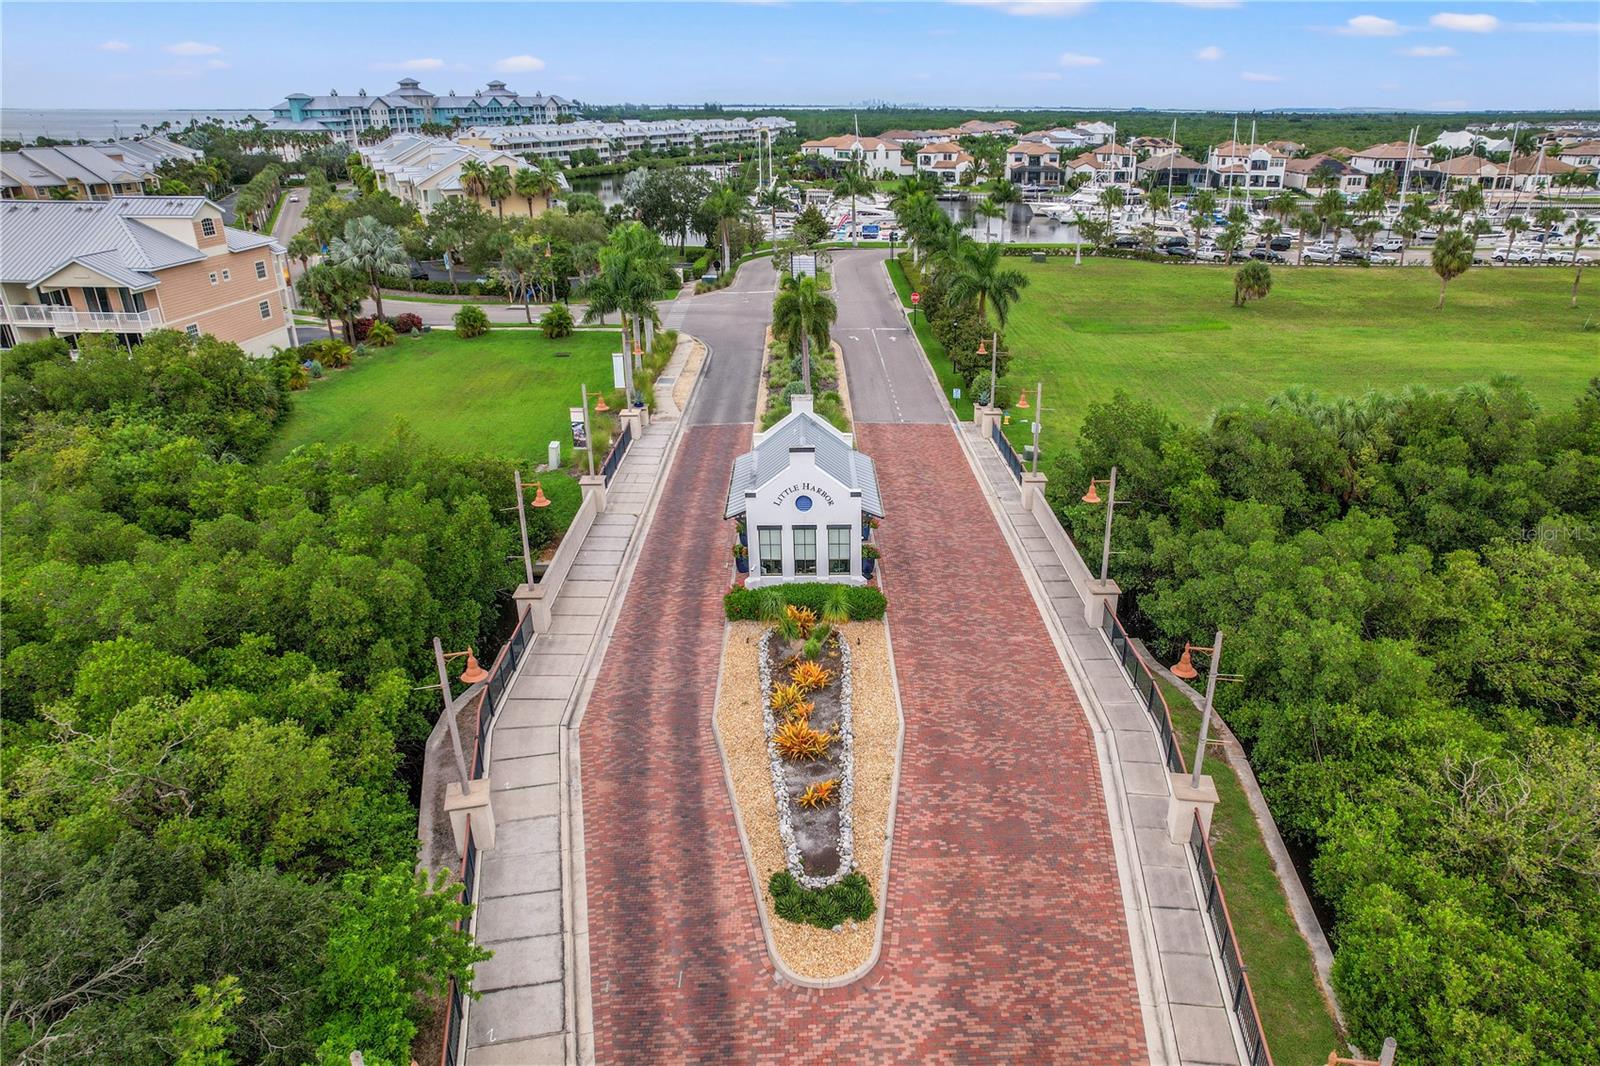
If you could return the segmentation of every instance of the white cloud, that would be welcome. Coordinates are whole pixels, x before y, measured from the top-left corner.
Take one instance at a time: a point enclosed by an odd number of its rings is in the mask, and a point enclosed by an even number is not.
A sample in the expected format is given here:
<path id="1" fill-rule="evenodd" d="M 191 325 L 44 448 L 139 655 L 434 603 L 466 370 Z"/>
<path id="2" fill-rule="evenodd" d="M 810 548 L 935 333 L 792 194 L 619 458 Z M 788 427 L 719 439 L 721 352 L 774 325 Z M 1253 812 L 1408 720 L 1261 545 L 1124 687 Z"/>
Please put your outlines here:
<path id="1" fill-rule="evenodd" d="M 545 67 L 545 62 L 540 58 L 526 54 L 505 57 L 499 60 L 494 64 L 494 69 L 500 73 L 522 73 L 542 71 Z"/>
<path id="2" fill-rule="evenodd" d="M 1472 14 L 1443 12 L 1432 16 L 1429 21 L 1432 27 L 1463 32 L 1486 33 L 1496 30 L 1500 25 L 1498 18 L 1489 14 Z"/>
<path id="3" fill-rule="evenodd" d="M 1419 58 L 1438 58 L 1456 56 L 1457 52 L 1453 47 L 1442 45 L 1437 46 L 1419 45 L 1404 50 L 1399 54 Z"/>
<path id="4" fill-rule="evenodd" d="M 1224 52 L 1219 46 L 1211 45 L 1200 49 L 1195 54 L 1196 59 L 1204 61 L 1217 61 L 1224 57 Z"/>
<path id="5" fill-rule="evenodd" d="M 1281 82 L 1284 78 L 1275 74 L 1246 71 L 1240 74 L 1241 80 L 1258 83 L 1274 83 Z"/>
<path id="6" fill-rule="evenodd" d="M 1012 15 L 1054 17 L 1077 15 L 1092 7 L 1092 3 L 1085 0 L 953 0 L 953 2 L 967 5 L 993 7 Z"/>
<path id="7" fill-rule="evenodd" d="M 131 45 L 126 42 L 118 40 L 108 40 L 96 45 L 97 49 L 106 52 L 115 52 L 119 53 L 131 51 Z"/>
<path id="8" fill-rule="evenodd" d="M 1070 52 L 1065 52 L 1060 57 L 1059 64 L 1064 67 L 1089 67 L 1100 66 L 1104 61 L 1099 57 Z"/>
<path id="9" fill-rule="evenodd" d="M 204 65 L 206 69 L 213 70 L 223 70 L 230 69 L 230 64 L 224 60 L 213 58 L 206 61 Z"/>
<path id="10" fill-rule="evenodd" d="M 218 45 L 189 40 L 163 46 L 163 50 L 170 54 L 180 56 L 205 56 L 219 54 L 222 50 Z"/>
<path id="11" fill-rule="evenodd" d="M 444 69 L 447 64 L 442 59 L 430 57 L 425 57 L 394 61 L 377 62 L 370 64 L 372 70 L 405 72 L 436 71 Z"/>
<path id="12" fill-rule="evenodd" d="M 1378 37 L 1397 36 L 1401 31 L 1399 24 L 1393 20 L 1371 15 L 1361 15 L 1349 19 L 1337 32 L 1346 36 Z"/>

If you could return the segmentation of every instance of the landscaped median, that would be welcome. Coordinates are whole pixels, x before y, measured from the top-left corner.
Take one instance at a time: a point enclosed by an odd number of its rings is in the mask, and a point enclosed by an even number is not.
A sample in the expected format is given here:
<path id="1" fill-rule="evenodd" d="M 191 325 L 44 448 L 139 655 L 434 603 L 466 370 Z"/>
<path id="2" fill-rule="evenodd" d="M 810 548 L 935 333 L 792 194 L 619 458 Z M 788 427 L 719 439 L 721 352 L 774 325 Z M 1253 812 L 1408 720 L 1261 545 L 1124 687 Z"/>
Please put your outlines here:
<path id="1" fill-rule="evenodd" d="M 880 943 L 888 872 L 888 853 L 902 726 L 882 594 L 875 589 L 799 583 L 762 590 L 732 589 L 725 604 L 729 616 L 714 725 L 768 946 L 781 973 L 794 981 L 817 986 L 844 984 L 863 975 L 875 961 Z"/>

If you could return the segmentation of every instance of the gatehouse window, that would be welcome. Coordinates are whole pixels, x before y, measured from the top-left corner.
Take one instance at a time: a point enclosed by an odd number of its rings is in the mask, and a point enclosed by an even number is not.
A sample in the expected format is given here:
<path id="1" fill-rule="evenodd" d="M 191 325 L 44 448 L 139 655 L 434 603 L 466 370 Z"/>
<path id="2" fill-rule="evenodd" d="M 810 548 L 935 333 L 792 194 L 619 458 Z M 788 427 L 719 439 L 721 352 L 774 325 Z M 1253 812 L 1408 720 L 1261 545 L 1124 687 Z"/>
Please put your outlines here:
<path id="1" fill-rule="evenodd" d="M 794 552 L 794 571 L 796 575 L 815 575 L 817 571 L 817 558 L 816 527 L 808 526 L 795 526 L 793 530 Z"/>
<path id="2" fill-rule="evenodd" d="M 851 552 L 853 529 L 849 526 L 829 526 L 828 531 L 828 557 L 830 574 L 849 574 L 851 569 Z"/>
<path id="3" fill-rule="evenodd" d="M 782 576 L 783 571 L 782 548 L 782 527 L 763 526 L 758 529 L 758 549 L 760 560 L 760 571 L 762 575 Z"/>

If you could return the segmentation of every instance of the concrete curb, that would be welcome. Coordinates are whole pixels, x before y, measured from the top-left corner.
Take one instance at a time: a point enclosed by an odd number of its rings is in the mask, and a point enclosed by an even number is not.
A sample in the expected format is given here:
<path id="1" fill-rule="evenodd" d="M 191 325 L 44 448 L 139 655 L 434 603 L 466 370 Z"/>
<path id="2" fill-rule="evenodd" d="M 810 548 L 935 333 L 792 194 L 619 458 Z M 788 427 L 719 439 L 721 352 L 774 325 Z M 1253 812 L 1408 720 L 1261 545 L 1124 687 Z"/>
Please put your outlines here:
<path id="1" fill-rule="evenodd" d="M 905 721 L 887 613 L 883 619 L 898 726 L 889 806 L 886 817 L 883 860 L 880 874 L 881 896 L 877 904 L 873 946 L 867 959 L 852 971 L 832 978 L 812 978 L 799 975 L 789 968 L 776 947 L 760 874 L 755 864 L 736 794 L 727 753 L 718 724 L 721 696 L 720 679 L 732 627 L 725 623 L 718 672 L 719 684 L 712 711 L 712 731 L 722 765 L 724 782 L 735 817 L 735 824 L 752 886 L 755 907 L 769 958 L 782 979 L 801 988 L 830 989 L 848 986 L 869 974 L 880 960 L 887 909 L 892 846 L 905 739 Z"/>

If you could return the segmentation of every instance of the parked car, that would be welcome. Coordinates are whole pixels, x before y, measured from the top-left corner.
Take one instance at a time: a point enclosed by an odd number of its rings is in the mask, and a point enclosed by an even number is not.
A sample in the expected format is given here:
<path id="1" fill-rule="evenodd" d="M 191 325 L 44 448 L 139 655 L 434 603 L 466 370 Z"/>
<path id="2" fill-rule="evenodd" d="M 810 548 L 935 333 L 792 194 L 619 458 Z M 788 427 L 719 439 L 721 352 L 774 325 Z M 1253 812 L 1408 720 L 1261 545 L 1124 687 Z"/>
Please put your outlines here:
<path id="1" fill-rule="evenodd" d="M 300 197 L 296 194 L 288 196 L 288 202 L 293 203 L 299 203 Z"/>
<path id="2" fill-rule="evenodd" d="M 1197 260 L 1207 262 L 1225 262 L 1227 258 L 1226 253 L 1219 249 L 1214 247 L 1204 247 L 1195 252 L 1194 256 Z"/>
<path id="3" fill-rule="evenodd" d="M 1373 245 L 1374 250 L 1380 252 L 1391 252 L 1398 253 L 1403 251 L 1404 247 L 1404 240 L 1398 237 L 1386 237 L 1375 241 Z"/>
<path id="4" fill-rule="evenodd" d="M 430 273 L 423 265 L 414 263 L 411 267 L 409 277 L 413 280 L 430 280 Z"/>
<path id="5" fill-rule="evenodd" d="M 1249 252 L 1249 257 L 1256 260 L 1273 263 L 1283 263 L 1287 261 L 1283 255 L 1264 246 L 1258 246 Z"/>
<path id="6" fill-rule="evenodd" d="M 1272 251 L 1281 252 L 1288 252 L 1293 246 L 1293 240 L 1292 236 L 1280 234 L 1271 238 L 1268 246 Z"/>
<path id="7" fill-rule="evenodd" d="M 1368 258 L 1367 254 L 1362 248 L 1351 246 L 1347 246 L 1339 248 L 1338 255 L 1338 259 L 1346 261 L 1362 261 Z"/>
<path id="8" fill-rule="evenodd" d="M 1156 254 L 1164 255 L 1170 257 L 1189 259 L 1195 258 L 1195 253 L 1185 244 L 1169 244 L 1171 245 L 1160 246 L 1155 249 Z"/>
<path id="9" fill-rule="evenodd" d="M 1575 262 L 1571 250 L 1552 250 L 1544 253 L 1543 259 L 1544 263 L 1559 265 L 1569 265 Z M 1580 253 L 1576 258 L 1576 263 L 1587 265 L 1590 261 L 1590 257 Z"/>
<path id="10" fill-rule="evenodd" d="M 1305 250 L 1302 258 L 1302 262 L 1323 264 L 1334 262 L 1336 257 L 1333 251 L 1324 247 L 1313 247 Z"/>
<path id="11" fill-rule="evenodd" d="M 1399 263 L 1399 256 L 1383 252 L 1375 252 L 1369 256 L 1369 262 L 1375 265 L 1395 265 Z"/>
<path id="12" fill-rule="evenodd" d="M 1497 249 L 1492 254 L 1493 261 L 1501 263 L 1528 264 L 1538 262 L 1542 254 L 1530 250 L 1513 248 L 1509 252 L 1505 249 Z"/>
<path id="13" fill-rule="evenodd" d="M 1139 247 L 1140 243 L 1140 239 L 1136 236 L 1129 234 L 1123 234 L 1115 237 L 1113 241 L 1113 247 L 1120 249 L 1133 249 Z"/>

